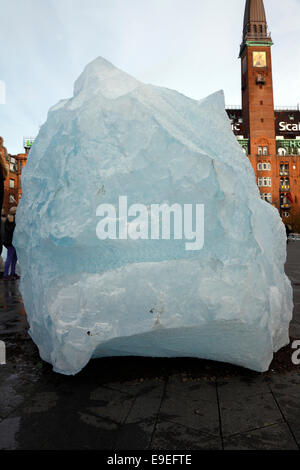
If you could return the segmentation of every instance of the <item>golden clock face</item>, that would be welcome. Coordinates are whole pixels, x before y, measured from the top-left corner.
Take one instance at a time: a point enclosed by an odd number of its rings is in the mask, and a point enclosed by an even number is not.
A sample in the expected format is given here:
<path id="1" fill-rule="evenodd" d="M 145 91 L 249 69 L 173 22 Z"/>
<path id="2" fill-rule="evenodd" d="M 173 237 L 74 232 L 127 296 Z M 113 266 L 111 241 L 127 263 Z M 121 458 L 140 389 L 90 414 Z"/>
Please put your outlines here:
<path id="1" fill-rule="evenodd" d="M 264 51 L 260 51 L 262 52 L 253 52 L 253 66 L 256 67 L 266 67 L 266 52 Z"/>

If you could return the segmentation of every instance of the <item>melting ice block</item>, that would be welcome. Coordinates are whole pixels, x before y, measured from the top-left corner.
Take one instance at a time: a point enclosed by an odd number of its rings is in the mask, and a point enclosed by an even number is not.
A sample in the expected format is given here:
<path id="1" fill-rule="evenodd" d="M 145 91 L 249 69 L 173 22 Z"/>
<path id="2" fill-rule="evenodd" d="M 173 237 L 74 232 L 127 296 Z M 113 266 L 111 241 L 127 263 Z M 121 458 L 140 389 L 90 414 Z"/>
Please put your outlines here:
<path id="1" fill-rule="evenodd" d="M 223 93 L 219 92 L 200 101 L 193 100 L 175 91 L 141 83 L 100 57 L 87 66 L 75 84 L 73 97 L 53 106 L 31 150 L 22 178 L 23 195 L 17 212 L 15 240 L 22 271 L 21 289 L 33 339 L 38 346 L 42 358 L 52 364 L 55 371 L 65 374 L 77 374 L 92 357 L 132 355 L 176 357 L 189 356 L 228 362 L 259 371 L 267 370 L 274 352 L 288 343 L 288 329 L 293 307 L 291 285 L 284 272 L 286 253 L 286 239 L 284 227 L 276 209 L 261 199 L 250 162 L 235 139 L 225 111 Z M 162 234 L 146 237 L 147 224 L 144 211 L 161 204 L 204 208 L 204 230 L 200 223 L 198 249 L 186 249 L 187 237 L 176 238 L 175 228 L 170 231 L 170 239 L 162 239 Z M 117 212 L 120 198 L 126 197 L 128 206 L 143 204 L 138 223 L 129 214 L 127 220 Z M 115 238 L 99 239 L 99 223 L 106 221 L 108 234 L 112 235 L 116 224 Z M 116 208 L 116 212 L 104 215 L 103 204 Z M 130 232 L 137 234 L 136 239 L 123 236 Z"/>

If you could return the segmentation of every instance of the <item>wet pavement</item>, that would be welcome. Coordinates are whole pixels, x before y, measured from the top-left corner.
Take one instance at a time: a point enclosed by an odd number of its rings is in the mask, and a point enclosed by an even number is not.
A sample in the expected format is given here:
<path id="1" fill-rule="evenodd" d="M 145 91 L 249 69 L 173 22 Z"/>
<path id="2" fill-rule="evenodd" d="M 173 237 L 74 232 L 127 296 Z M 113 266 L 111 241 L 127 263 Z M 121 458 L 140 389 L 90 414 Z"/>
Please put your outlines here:
<path id="1" fill-rule="evenodd" d="M 300 366 L 286 367 L 287 357 L 291 357 L 294 351 L 289 345 L 270 368 L 269 372 L 262 374 L 224 364 L 192 359 L 109 358 L 90 361 L 86 368 L 74 377 L 63 376 L 53 372 L 51 366 L 40 359 L 37 349 L 27 333 L 28 326 L 17 281 L 4 282 L 0 279 L 0 340 L 5 341 L 7 352 L 6 365 L 0 365 L 0 449 L 102 449 L 123 450 L 144 449 L 167 450 L 232 450 L 236 449 L 261 450 L 300 450 Z M 295 308 L 290 334 L 293 339 L 300 339 L 300 241 L 289 243 L 286 270 L 293 284 Z"/>

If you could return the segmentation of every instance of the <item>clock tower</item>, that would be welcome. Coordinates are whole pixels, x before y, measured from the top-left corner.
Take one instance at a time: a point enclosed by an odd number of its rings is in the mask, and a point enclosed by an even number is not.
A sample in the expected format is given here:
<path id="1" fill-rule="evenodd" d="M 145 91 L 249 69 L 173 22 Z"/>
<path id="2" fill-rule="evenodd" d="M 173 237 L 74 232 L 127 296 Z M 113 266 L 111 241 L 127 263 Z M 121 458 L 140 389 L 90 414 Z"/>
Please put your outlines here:
<path id="1" fill-rule="evenodd" d="M 258 163 L 265 161 L 271 166 L 271 157 L 276 157 L 276 143 L 273 88 L 271 54 L 272 39 L 268 30 L 264 5 L 262 0 L 246 0 L 243 30 L 243 40 L 240 49 L 241 66 L 242 88 L 242 101 L 244 136 L 249 142 L 248 147 L 249 157 L 254 168 L 255 173 L 257 174 Z M 270 179 L 270 193 L 274 193 L 275 199 L 277 188 L 273 188 L 272 182 Z M 269 177 L 270 173 L 259 176 L 263 177 Z"/>

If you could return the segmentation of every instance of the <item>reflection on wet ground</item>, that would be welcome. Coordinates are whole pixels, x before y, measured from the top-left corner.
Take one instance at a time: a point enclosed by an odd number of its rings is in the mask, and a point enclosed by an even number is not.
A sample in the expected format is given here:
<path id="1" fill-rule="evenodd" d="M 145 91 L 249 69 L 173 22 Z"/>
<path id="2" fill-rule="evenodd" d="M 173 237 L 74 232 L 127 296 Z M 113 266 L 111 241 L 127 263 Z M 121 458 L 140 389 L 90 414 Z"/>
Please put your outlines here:
<path id="1" fill-rule="evenodd" d="M 0 317 L 1 335 L 11 334 L 16 333 L 21 333 L 28 328 L 28 324 L 26 318 L 26 314 L 21 295 L 18 288 L 19 281 L 9 281 L 5 282 L 2 280 L 0 280 Z"/>
<path id="2" fill-rule="evenodd" d="M 291 347 L 287 346 L 283 352 L 278 353 L 268 373 L 262 374 L 225 364 L 193 359 L 157 359 L 132 357 L 97 359 L 90 362 L 85 369 L 75 376 L 65 376 L 54 373 L 50 365 L 40 359 L 37 348 L 28 334 L 28 324 L 17 281 L 0 282 L 0 339 L 6 343 L 7 360 L 5 365 L 0 365 L 0 449 L 107 449 L 120 450 L 143 449 L 180 450 L 215 449 L 300 449 L 300 366 L 291 366 Z M 293 284 L 295 308 L 290 331 L 292 337 L 300 339 L 300 241 L 289 243 L 286 270 Z"/>

